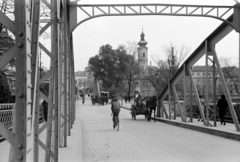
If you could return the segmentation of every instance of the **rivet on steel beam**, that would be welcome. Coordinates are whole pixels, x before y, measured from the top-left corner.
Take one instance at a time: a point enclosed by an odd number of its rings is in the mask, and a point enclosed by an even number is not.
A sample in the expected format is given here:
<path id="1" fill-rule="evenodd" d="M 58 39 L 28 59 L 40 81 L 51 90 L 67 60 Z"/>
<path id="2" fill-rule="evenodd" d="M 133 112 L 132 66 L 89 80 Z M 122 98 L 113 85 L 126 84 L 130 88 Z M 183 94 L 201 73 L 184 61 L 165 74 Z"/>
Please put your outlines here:
<path id="1" fill-rule="evenodd" d="M 28 53 L 27 56 L 31 58 L 32 56 L 32 55 Z"/>
<path id="2" fill-rule="evenodd" d="M 31 74 L 33 72 L 30 70 L 28 70 L 28 73 Z"/>
<path id="3" fill-rule="evenodd" d="M 18 34 L 19 36 L 23 36 L 23 32 L 19 32 Z"/>
<path id="4" fill-rule="evenodd" d="M 22 149 L 23 147 L 23 145 L 19 144 L 18 147 L 18 149 Z"/>
<path id="5" fill-rule="evenodd" d="M 18 97 L 23 98 L 24 96 L 24 94 L 22 93 L 18 95 L 20 96 Z"/>
<path id="6" fill-rule="evenodd" d="M 18 155 L 18 160 L 23 160 L 23 156 L 21 154 L 19 157 Z"/>
<path id="7" fill-rule="evenodd" d="M 31 147 L 27 152 L 28 154 L 31 150 Z"/>
<path id="8" fill-rule="evenodd" d="M 18 43 L 18 47 L 22 48 L 23 47 L 23 43 Z"/>

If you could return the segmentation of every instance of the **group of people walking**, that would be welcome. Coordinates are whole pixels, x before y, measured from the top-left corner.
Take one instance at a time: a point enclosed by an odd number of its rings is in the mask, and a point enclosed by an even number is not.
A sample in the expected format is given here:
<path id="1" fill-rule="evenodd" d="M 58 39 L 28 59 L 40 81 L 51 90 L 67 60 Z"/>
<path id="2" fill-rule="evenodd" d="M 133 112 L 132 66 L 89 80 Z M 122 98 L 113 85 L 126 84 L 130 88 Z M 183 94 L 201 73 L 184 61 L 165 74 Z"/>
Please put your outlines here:
<path id="1" fill-rule="evenodd" d="M 221 99 L 218 100 L 217 105 L 216 105 L 219 111 L 218 110 L 219 114 L 219 117 L 221 124 L 226 125 L 225 119 L 226 111 L 227 113 L 228 103 L 226 99 L 225 95 L 221 95 Z M 206 104 L 204 100 L 201 95 L 199 96 L 200 104 L 204 113 L 205 115 L 206 113 Z M 200 110 L 198 107 L 196 112 L 198 117 L 198 121 L 202 120 L 201 117 Z"/>

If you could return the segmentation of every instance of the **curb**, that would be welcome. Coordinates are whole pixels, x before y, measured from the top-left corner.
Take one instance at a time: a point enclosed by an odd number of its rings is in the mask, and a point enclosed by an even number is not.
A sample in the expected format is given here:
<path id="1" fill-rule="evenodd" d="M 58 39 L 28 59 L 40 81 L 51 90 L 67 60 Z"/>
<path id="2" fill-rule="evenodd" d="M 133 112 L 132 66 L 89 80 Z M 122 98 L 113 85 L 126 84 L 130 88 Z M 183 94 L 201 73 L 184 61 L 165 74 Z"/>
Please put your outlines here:
<path id="1" fill-rule="evenodd" d="M 204 127 L 194 125 L 189 123 L 179 122 L 172 120 L 164 119 L 156 117 L 156 121 L 161 122 L 168 124 L 169 124 L 180 127 L 193 130 L 214 135 L 215 135 L 230 139 L 240 141 L 240 134 L 228 132 L 220 130 L 215 130 L 210 128 L 212 127 L 206 127 L 202 126 Z M 128 110 L 130 110 L 130 108 L 122 107 L 121 108 Z M 152 118 L 153 120 L 155 119 L 153 118 Z"/>

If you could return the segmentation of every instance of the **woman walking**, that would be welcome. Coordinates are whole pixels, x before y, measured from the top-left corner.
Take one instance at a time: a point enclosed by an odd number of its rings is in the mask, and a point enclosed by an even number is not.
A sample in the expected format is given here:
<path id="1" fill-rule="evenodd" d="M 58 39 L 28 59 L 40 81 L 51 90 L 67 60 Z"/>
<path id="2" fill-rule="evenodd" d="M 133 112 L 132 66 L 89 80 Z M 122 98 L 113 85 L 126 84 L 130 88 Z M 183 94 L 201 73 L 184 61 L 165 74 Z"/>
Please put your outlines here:
<path id="1" fill-rule="evenodd" d="M 226 113 L 226 111 L 228 107 L 228 103 L 225 97 L 225 95 L 221 95 L 221 99 L 218 100 L 217 106 L 219 109 L 219 116 L 221 123 L 222 124 L 226 125 L 224 118 Z"/>

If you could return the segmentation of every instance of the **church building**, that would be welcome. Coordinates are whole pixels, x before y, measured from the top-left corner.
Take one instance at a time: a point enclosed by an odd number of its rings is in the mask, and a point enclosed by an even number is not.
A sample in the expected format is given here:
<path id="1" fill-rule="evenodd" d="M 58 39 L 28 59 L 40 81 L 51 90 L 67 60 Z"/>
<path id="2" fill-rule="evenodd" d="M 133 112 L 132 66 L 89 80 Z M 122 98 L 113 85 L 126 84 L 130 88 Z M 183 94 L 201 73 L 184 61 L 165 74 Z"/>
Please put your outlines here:
<path id="1" fill-rule="evenodd" d="M 150 73 L 151 75 L 153 74 L 154 76 L 157 70 L 157 67 L 153 66 L 151 66 L 151 62 L 149 67 L 148 65 L 148 47 L 146 47 L 147 43 L 147 41 L 145 41 L 145 35 L 142 30 L 142 32 L 140 36 L 141 38 L 139 42 L 138 43 L 139 47 L 137 48 L 138 56 L 138 61 L 140 70 L 140 74 L 139 79 L 137 82 L 136 91 L 139 91 L 141 95 L 145 96 L 149 96 L 156 95 L 156 91 L 155 89 L 149 81 L 145 79 L 145 76 L 148 76 Z"/>

